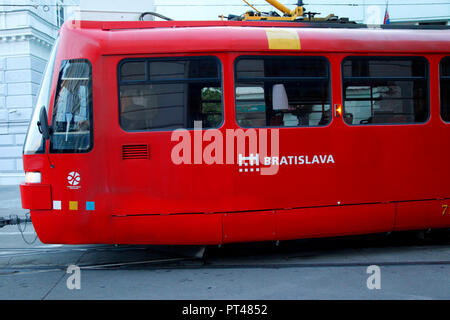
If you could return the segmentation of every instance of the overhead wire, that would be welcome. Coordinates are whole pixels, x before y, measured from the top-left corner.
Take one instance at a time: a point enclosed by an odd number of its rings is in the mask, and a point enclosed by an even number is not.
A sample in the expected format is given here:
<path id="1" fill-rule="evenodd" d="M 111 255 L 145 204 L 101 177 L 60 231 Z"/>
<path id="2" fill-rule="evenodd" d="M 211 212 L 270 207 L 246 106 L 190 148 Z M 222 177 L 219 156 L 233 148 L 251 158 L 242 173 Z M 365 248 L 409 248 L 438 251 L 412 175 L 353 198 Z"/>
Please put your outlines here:
<path id="1" fill-rule="evenodd" d="M 244 3 L 240 4 L 231 4 L 227 3 L 221 4 L 181 4 L 183 3 L 177 4 L 161 4 L 155 3 L 154 5 L 158 7 L 180 7 L 184 6 L 195 7 L 244 7 L 248 5 Z M 385 5 L 385 3 L 350 3 L 340 3 L 324 2 L 319 3 L 304 3 L 303 6 L 319 6 L 323 5 L 342 6 L 362 6 L 381 5 Z M 450 2 L 444 2 L 422 3 L 424 2 L 418 3 L 413 3 L 389 3 L 389 6 L 413 6 L 417 5 L 417 6 L 440 5 L 450 5 Z M 252 3 L 252 6 L 267 6 L 271 7 L 272 5 L 268 3 Z M 297 3 L 290 3 L 285 5 L 297 6 Z"/>
<path id="2" fill-rule="evenodd" d="M 247 3 L 237 4 L 224 3 L 220 4 L 212 4 L 208 3 L 202 4 L 189 4 L 185 3 L 171 4 L 162 4 L 154 3 L 154 6 L 159 7 L 247 7 Z M 361 3 L 355 3 L 349 2 L 345 3 L 329 2 L 320 2 L 316 3 L 304 3 L 303 6 L 320 6 L 324 5 L 341 6 L 363 6 L 382 5 L 386 4 L 381 2 Z M 33 7 L 36 9 L 40 7 L 44 8 L 53 7 L 79 7 L 79 5 L 71 4 L 31 4 L 27 5 L 23 4 L 14 4 L 1 4 L 0 6 L 7 7 Z M 433 2 L 429 3 L 419 2 L 395 3 L 389 3 L 389 6 L 418 6 L 441 5 L 450 5 L 449 1 L 445 2 Z M 268 3 L 252 3 L 252 6 L 265 6 L 272 7 L 272 5 Z M 296 6 L 298 3 L 289 3 L 284 5 Z"/>

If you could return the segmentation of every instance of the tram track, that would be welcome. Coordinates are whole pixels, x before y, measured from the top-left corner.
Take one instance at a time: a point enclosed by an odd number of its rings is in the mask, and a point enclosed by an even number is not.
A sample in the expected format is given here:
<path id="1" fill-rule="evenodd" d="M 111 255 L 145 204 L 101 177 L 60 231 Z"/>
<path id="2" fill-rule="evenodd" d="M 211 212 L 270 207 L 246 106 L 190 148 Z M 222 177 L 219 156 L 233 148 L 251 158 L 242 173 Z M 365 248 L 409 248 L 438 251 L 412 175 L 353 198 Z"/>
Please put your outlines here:
<path id="1" fill-rule="evenodd" d="M 401 261 L 388 261 L 376 260 L 345 262 L 321 262 L 317 263 L 305 262 L 248 262 L 242 263 L 237 261 L 229 263 L 216 262 L 205 259 L 174 257 L 175 258 L 156 259 L 141 261 L 135 261 L 98 264 L 82 264 L 78 265 L 81 270 L 91 271 L 110 270 L 165 270 L 169 269 L 174 270 L 199 269 L 276 269 L 299 268 L 330 268 L 353 267 L 366 267 L 370 265 L 376 265 L 381 267 L 412 266 L 427 266 L 434 265 L 446 266 L 450 265 L 450 260 L 431 260 Z M 34 265 L 10 266 L 0 267 L 0 276 L 26 274 L 44 272 L 53 272 L 66 271 L 68 264 L 61 264 L 57 265 Z"/>
<path id="2" fill-rule="evenodd" d="M 393 267 L 400 266 L 407 267 L 437 265 L 445 266 L 450 265 L 450 261 L 434 261 L 432 262 L 414 262 L 392 263 L 379 262 L 363 263 L 339 264 L 263 264 L 255 265 L 251 264 L 243 265 L 218 265 L 182 266 L 147 266 L 141 269 L 133 268 L 133 270 L 144 270 L 148 271 L 161 270 L 201 270 L 224 269 L 276 269 L 309 268 L 323 268 L 366 267 L 372 265 L 376 265 L 380 267 Z M 67 266 L 47 268 L 43 267 L 41 268 L 35 267 L 31 269 L 28 267 L 23 270 L 19 268 L 7 269 L 0 268 L 0 277 L 4 276 L 21 275 L 49 272 L 66 272 Z M 81 271 L 95 271 L 126 270 L 128 269 L 118 267 L 114 269 L 109 267 L 91 266 L 80 266 Z"/>
<path id="3" fill-rule="evenodd" d="M 90 271 L 103 270 L 161 270 L 170 269 L 174 270 L 193 269 L 269 269 L 366 267 L 370 265 L 387 266 L 422 266 L 433 265 L 447 267 L 450 263 L 450 239 L 446 237 L 431 241 L 415 240 L 402 235 L 388 240 L 384 237 L 351 237 L 347 238 L 302 240 L 283 243 L 279 248 L 270 243 L 246 244 L 237 244 L 227 245 L 221 248 L 209 247 L 206 250 L 202 247 L 153 246 L 103 245 L 68 246 L 64 245 L 43 245 L 32 247 L 16 247 L 0 248 L 0 276 L 17 275 L 46 272 L 64 272 L 70 264 L 75 264 L 82 270 Z"/>

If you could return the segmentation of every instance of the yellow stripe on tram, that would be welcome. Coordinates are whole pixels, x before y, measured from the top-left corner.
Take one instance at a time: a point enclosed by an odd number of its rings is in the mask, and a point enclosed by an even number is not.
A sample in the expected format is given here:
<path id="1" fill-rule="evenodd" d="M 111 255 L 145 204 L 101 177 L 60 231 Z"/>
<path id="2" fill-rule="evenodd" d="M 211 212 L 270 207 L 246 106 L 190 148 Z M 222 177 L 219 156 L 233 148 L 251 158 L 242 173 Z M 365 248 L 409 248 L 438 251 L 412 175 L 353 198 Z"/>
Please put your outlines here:
<path id="1" fill-rule="evenodd" d="M 295 30 L 291 30 L 272 28 L 267 28 L 265 29 L 268 40 L 269 49 L 274 50 L 301 50 L 301 43 L 298 34 Z"/>

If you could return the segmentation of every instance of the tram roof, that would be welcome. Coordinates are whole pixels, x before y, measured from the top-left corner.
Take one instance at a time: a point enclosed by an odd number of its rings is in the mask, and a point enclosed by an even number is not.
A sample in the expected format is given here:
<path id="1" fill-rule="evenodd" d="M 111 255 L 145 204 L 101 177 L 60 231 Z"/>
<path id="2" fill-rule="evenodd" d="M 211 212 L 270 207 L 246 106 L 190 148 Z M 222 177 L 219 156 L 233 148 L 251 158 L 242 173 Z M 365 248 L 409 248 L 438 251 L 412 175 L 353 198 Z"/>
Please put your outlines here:
<path id="1" fill-rule="evenodd" d="M 103 55 L 128 54 L 174 53 L 227 52 L 265 52 L 290 51 L 295 52 L 390 53 L 406 54 L 423 53 L 450 53 L 450 28 L 434 28 L 394 27 L 387 28 L 383 26 L 371 27 L 360 25 L 332 25 L 304 23 L 269 22 L 215 21 L 146 21 L 124 22 L 78 21 L 67 21 L 61 32 L 70 36 L 74 32 L 80 37 L 86 37 L 86 41 L 97 40 L 101 45 L 101 50 Z M 299 47 L 295 49 L 282 47 L 269 48 L 270 37 L 287 39 L 298 38 Z"/>

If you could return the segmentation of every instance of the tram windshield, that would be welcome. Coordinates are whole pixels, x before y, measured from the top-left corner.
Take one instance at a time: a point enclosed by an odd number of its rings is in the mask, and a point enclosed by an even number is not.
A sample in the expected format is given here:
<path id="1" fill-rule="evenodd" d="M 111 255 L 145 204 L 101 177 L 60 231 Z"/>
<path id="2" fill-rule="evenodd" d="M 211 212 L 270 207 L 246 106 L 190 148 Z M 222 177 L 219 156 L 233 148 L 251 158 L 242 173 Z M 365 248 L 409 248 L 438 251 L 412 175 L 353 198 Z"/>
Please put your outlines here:
<path id="1" fill-rule="evenodd" d="M 59 76 L 58 85 L 52 117 L 52 126 L 53 132 L 50 139 L 50 152 L 57 153 L 77 153 L 88 152 L 92 147 L 92 68 L 89 60 L 67 60 L 62 62 Z"/>
<path id="2" fill-rule="evenodd" d="M 30 123 L 26 140 L 24 146 L 24 154 L 28 154 L 43 153 L 44 149 L 43 137 L 39 131 L 37 123 L 38 123 L 40 111 L 42 107 L 45 107 L 48 113 L 51 90 L 51 86 L 54 68 L 59 38 L 56 41 L 51 53 L 50 58 L 45 71 L 38 98 L 34 111 L 32 119 Z"/>

